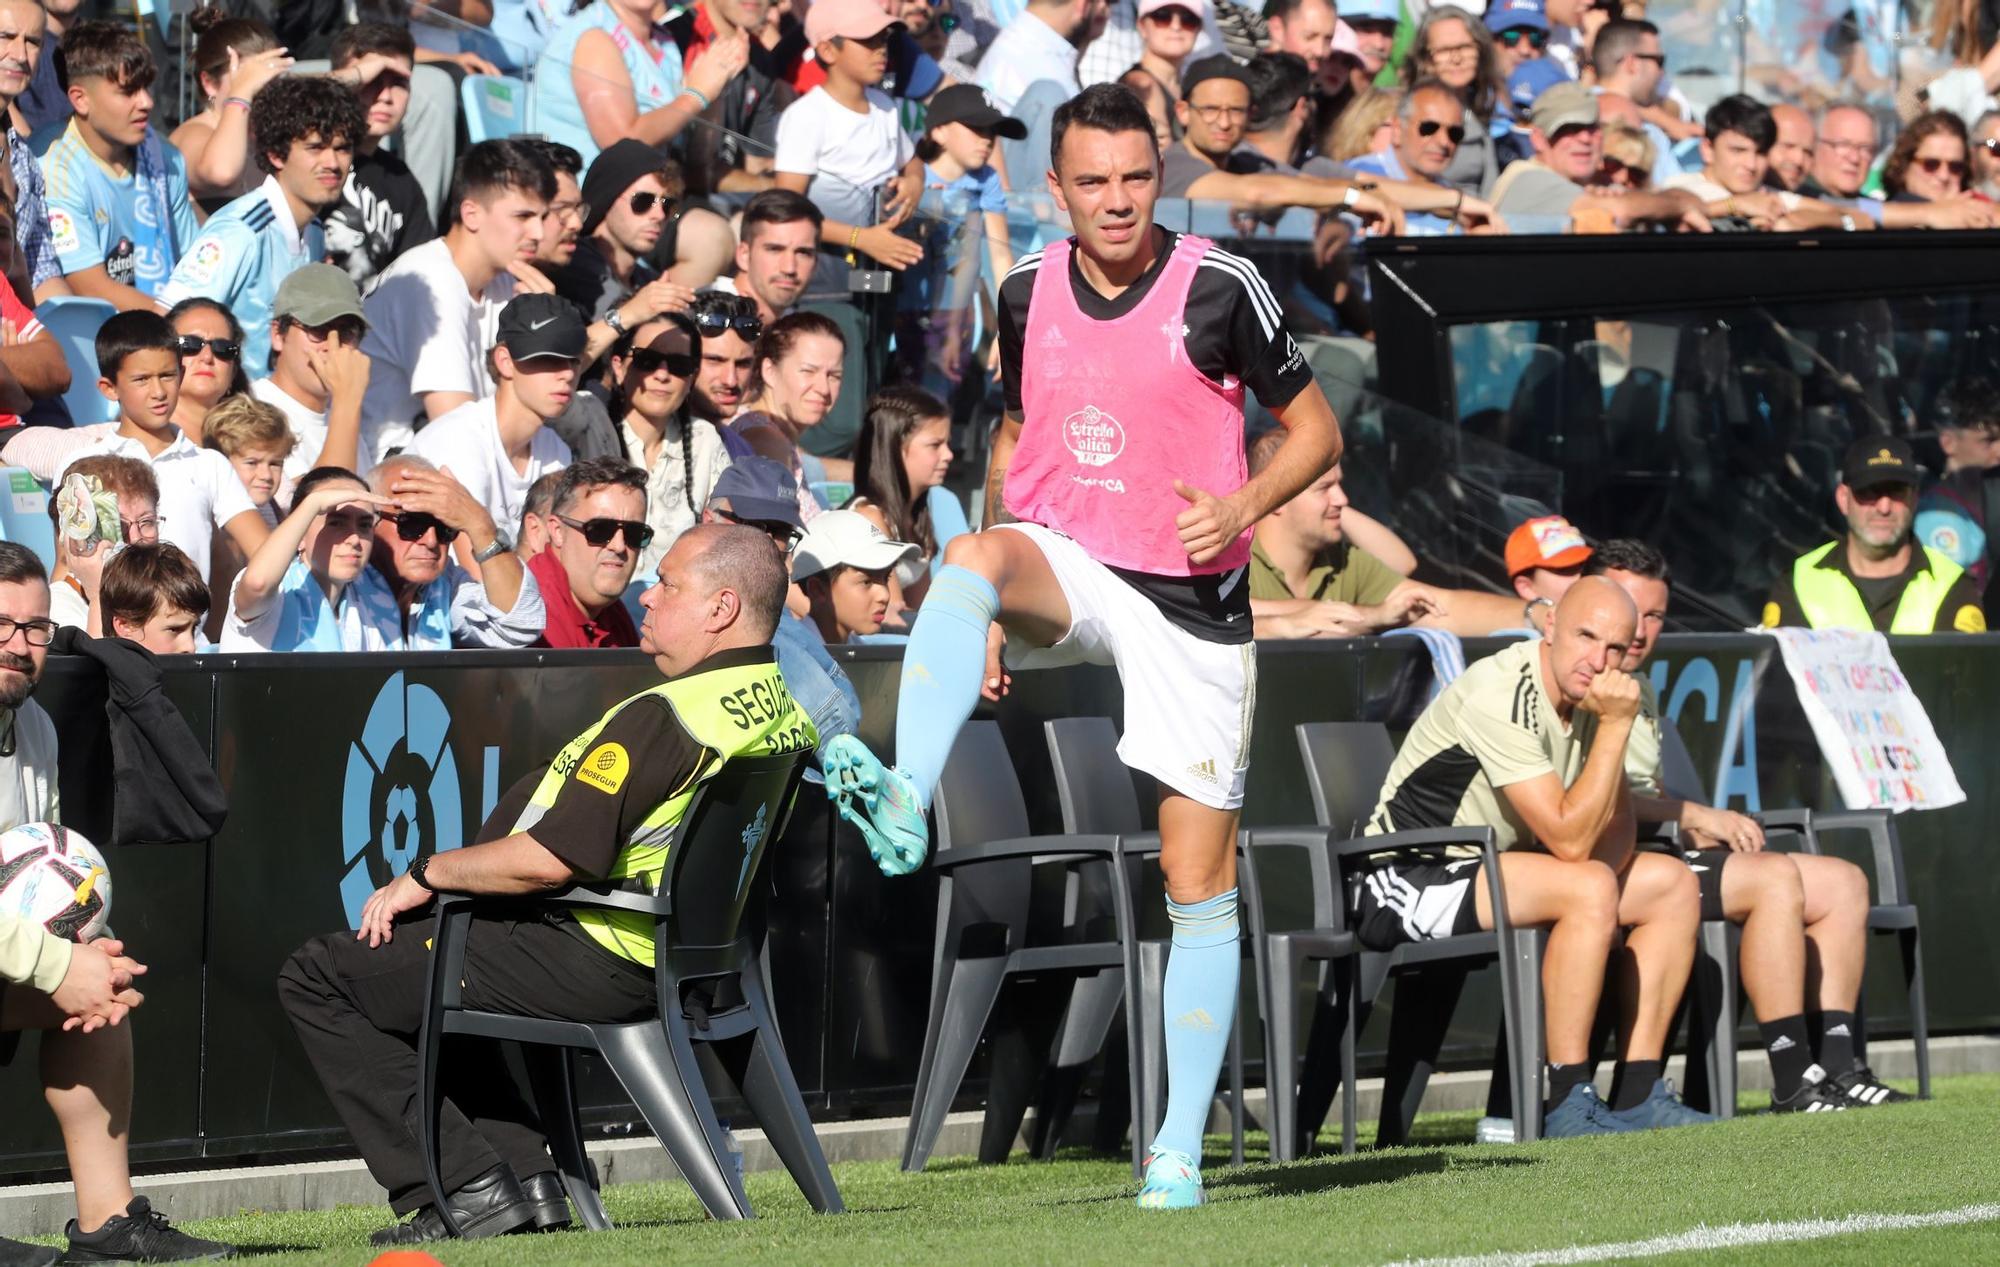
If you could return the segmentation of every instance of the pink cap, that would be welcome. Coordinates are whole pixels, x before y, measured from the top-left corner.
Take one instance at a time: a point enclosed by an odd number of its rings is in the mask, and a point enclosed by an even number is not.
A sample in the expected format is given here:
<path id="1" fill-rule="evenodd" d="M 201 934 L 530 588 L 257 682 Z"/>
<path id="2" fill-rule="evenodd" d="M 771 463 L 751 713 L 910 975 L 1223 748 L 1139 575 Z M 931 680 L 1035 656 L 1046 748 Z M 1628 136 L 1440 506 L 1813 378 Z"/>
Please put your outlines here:
<path id="1" fill-rule="evenodd" d="M 809 43 L 815 46 L 835 36 L 856 39 L 869 39 L 895 23 L 875 0 L 813 0 L 804 20 L 805 32 Z"/>
<path id="2" fill-rule="evenodd" d="M 1209 8 L 1207 0 L 1140 0 L 1137 10 L 1137 16 L 1144 17 L 1163 9 L 1176 7 L 1188 10 L 1201 17 L 1206 17 Z"/>
<path id="3" fill-rule="evenodd" d="M 1353 28 L 1343 20 L 1337 20 L 1331 43 L 1331 52 L 1346 54 L 1353 57 L 1357 60 L 1361 60 L 1361 52 L 1357 36 Z"/>

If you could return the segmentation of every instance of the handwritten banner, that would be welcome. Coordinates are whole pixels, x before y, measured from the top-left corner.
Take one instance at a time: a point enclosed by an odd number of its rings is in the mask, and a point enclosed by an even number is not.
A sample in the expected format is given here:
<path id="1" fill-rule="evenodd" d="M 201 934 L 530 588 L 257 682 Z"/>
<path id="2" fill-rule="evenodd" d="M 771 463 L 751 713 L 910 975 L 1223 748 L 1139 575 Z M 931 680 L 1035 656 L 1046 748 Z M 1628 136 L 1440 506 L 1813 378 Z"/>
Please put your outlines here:
<path id="1" fill-rule="evenodd" d="M 1816 738 L 1848 808 L 1935 809 L 1962 803 L 1966 798 L 1928 716 L 1893 659 L 1885 637 L 1877 632 L 1783 628 L 1770 631 L 1779 640 L 1784 660 Z"/>

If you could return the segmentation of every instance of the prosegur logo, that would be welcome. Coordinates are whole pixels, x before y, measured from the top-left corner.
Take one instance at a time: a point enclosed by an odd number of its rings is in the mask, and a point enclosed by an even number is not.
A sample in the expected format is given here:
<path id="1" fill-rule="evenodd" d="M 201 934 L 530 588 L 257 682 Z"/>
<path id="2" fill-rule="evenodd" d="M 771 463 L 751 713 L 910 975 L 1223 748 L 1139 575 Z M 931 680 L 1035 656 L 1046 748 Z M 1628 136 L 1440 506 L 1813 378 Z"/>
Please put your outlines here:
<path id="1" fill-rule="evenodd" d="M 1125 445 L 1125 428 L 1112 416 L 1092 404 L 1066 417 L 1062 425 L 1062 439 L 1079 463 L 1095 467 L 1106 466 L 1121 454 Z"/>
<path id="2" fill-rule="evenodd" d="M 345 774 L 342 817 L 343 848 L 347 869 L 339 885 L 350 928 L 358 923 L 366 900 L 375 890 L 406 871 L 420 854 L 457 847 L 465 842 L 458 770 L 449 744 L 450 714 L 442 699 L 428 687 L 406 683 L 403 672 L 391 674 L 373 701 L 359 741 L 351 744 Z"/>

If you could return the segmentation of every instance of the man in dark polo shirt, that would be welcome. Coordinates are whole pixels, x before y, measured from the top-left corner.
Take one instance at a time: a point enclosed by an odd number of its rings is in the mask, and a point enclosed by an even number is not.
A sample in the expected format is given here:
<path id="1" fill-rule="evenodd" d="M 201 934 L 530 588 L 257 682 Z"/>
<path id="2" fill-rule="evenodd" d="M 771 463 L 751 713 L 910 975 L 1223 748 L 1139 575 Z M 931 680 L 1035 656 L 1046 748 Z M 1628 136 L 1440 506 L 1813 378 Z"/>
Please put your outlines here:
<path id="1" fill-rule="evenodd" d="M 1250 598 L 1256 637 L 1263 639 L 1365 636 L 1412 624 L 1440 627 L 1467 637 L 1521 624 L 1521 602 L 1503 595 L 1442 589 L 1409 580 L 1347 539 L 1342 520 L 1349 502 L 1342 487 L 1342 468 L 1337 462 L 1307 489 L 1257 522 L 1249 569 Z M 1284 434 L 1274 430 L 1250 446 L 1249 469 L 1253 476 L 1270 463 Z"/>
<path id="2" fill-rule="evenodd" d="M 1849 446 L 1834 499 L 1849 528 L 1842 537 L 1805 553 L 1780 575 L 1761 615 L 1765 627 L 1804 626 L 1819 629 L 1875 630 L 1893 634 L 1980 633 L 1987 629 L 1979 588 L 1950 557 L 1913 539 L 1916 496 L 1923 475 L 1907 442 L 1897 437 L 1863 436 Z"/>

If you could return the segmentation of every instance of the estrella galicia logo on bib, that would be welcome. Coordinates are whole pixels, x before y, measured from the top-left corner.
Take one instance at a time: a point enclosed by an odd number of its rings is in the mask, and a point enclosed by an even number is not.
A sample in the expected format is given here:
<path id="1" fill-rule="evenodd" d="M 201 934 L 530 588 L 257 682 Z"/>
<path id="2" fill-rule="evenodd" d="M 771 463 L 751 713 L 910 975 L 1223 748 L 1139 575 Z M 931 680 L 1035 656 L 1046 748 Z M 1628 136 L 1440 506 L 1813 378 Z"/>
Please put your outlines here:
<path id="1" fill-rule="evenodd" d="M 1125 445 L 1125 430 L 1116 418 L 1094 405 L 1089 405 L 1065 418 L 1062 424 L 1062 439 L 1077 461 L 1086 466 L 1100 467 L 1109 464 L 1121 454 Z"/>
<path id="2" fill-rule="evenodd" d="M 442 699 L 427 686 L 408 684 L 400 671 L 387 678 L 372 704 L 360 739 L 350 746 L 345 775 L 342 817 L 342 838 L 346 870 L 339 886 L 350 928 L 357 924 L 366 900 L 375 890 L 406 871 L 419 855 L 463 844 L 461 795 L 455 760 L 449 745 L 450 714 Z"/>

